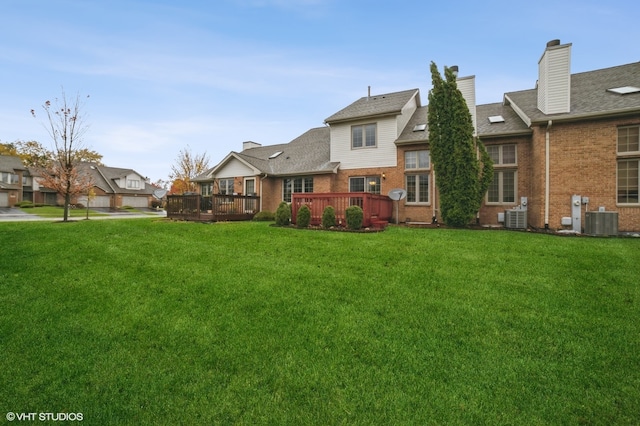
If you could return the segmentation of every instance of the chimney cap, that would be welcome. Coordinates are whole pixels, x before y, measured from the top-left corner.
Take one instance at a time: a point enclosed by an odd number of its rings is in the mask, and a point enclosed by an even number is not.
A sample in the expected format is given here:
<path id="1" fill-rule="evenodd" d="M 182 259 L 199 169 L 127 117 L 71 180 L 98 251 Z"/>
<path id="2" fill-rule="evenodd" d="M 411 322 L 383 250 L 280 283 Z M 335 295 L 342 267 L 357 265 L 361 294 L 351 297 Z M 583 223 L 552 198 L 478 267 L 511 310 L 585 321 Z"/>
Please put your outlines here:
<path id="1" fill-rule="evenodd" d="M 546 45 L 546 47 L 551 47 L 560 45 L 560 39 L 556 39 L 549 41 Z"/>

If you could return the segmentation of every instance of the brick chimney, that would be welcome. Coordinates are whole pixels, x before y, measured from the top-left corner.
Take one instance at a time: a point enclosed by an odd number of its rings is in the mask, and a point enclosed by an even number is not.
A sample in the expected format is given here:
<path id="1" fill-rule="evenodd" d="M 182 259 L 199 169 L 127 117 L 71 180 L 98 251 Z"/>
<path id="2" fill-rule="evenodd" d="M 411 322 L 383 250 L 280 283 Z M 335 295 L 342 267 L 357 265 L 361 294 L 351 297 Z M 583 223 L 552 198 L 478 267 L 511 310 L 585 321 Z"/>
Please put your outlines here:
<path id="1" fill-rule="evenodd" d="M 561 45 L 559 40 L 553 40 L 548 42 L 545 50 L 538 64 L 539 71 L 537 88 L 538 96 L 537 104 L 540 111 L 547 115 L 554 114 L 566 113 L 570 112 L 570 92 L 571 86 L 570 81 L 571 49 L 572 43 Z"/>

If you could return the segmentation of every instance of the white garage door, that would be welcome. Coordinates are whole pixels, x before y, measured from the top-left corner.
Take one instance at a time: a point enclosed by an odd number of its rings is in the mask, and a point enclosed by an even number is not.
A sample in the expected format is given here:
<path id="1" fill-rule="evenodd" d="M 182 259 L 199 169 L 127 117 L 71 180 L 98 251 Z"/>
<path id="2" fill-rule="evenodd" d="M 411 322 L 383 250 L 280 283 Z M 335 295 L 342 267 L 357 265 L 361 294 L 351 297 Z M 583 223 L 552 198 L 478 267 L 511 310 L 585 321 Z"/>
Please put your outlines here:
<path id="1" fill-rule="evenodd" d="M 3 192 L 1 193 L 0 194 L 0 207 L 9 207 L 9 201 L 8 193 L 4 192 Z"/>
<path id="2" fill-rule="evenodd" d="M 148 200 L 149 199 L 145 196 L 137 197 L 127 196 L 123 196 L 122 201 L 122 205 L 125 206 L 129 206 L 137 208 L 145 208 L 149 207 Z"/>
<path id="3" fill-rule="evenodd" d="M 110 196 L 96 196 L 89 202 L 89 207 L 94 208 L 110 208 Z M 78 203 L 79 203 L 85 206 L 87 205 L 87 196 L 78 197 Z"/>

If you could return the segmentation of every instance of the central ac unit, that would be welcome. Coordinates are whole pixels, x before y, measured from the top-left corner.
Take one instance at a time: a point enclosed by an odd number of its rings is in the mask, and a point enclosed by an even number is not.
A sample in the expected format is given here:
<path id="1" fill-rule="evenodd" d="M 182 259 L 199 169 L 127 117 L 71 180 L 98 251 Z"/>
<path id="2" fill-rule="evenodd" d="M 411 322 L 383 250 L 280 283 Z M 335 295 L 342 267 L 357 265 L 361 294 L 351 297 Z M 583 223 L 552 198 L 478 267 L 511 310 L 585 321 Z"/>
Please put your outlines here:
<path id="1" fill-rule="evenodd" d="M 504 224 L 505 228 L 512 229 L 527 229 L 527 210 L 505 210 L 505 219 Z"/>

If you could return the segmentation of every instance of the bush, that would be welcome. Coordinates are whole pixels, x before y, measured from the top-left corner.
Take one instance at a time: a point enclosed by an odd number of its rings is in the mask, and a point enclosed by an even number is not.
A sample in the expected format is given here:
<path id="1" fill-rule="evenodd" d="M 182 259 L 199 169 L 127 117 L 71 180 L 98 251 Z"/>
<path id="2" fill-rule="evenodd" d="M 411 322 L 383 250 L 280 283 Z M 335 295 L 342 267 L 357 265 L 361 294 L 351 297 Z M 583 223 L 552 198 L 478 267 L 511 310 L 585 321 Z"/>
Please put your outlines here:
<path id="1" fill-rule="evenodd" d="M 155 199 L 151 201 L 151 207 L 156 209 L 161 208 L 163 204 L 162 200 L 159 200 Z"/>
<path id="2" fill-rule="evenodd" d="M 348 229 L 357 230 L 362 227 L 363 217 L 363 210 L 358 206 L 353 206 L 347 207 L 346 212 L 346 221 Z"/>
<path id="3" fill-rule="evenodd" d="M 15 207 L 24 208 L 33 208 L 34 206 L 34 204 L 30 201 L 22 201 L 15 204 Z"/>
<path id="4" fill-rule="evenodd" d="M 311 218 L 311 213 L 310 208 L 306 205 L 302 205 L 298 210 L 296 218 L 296 223 L 299 228 L 306 228 L 309 226 Z"/>
<path id="5" fill-rule="evenodd" d="M 257 213 L 256 213 L 253 218 L 254 221 L 274 221 L 275 219 L 275 213 L 268 211 L 261 211 Z"/>
<path id="6" fill-rule="evenodd" d="M 336 221 L 335 210 L 332 206 L 327 206 L 324 210 L 322 216 L 322 227 L 325 228 L 330 228 L 335 226 L 336 225 Z"/>
<path id="7" fill-rule="evenodd" d="M 289 204 L 284 201 L 280 203 L 275 215 L 276 225 L 285 226 L 289 225 L 291 217 L 291 209 Z"/>

